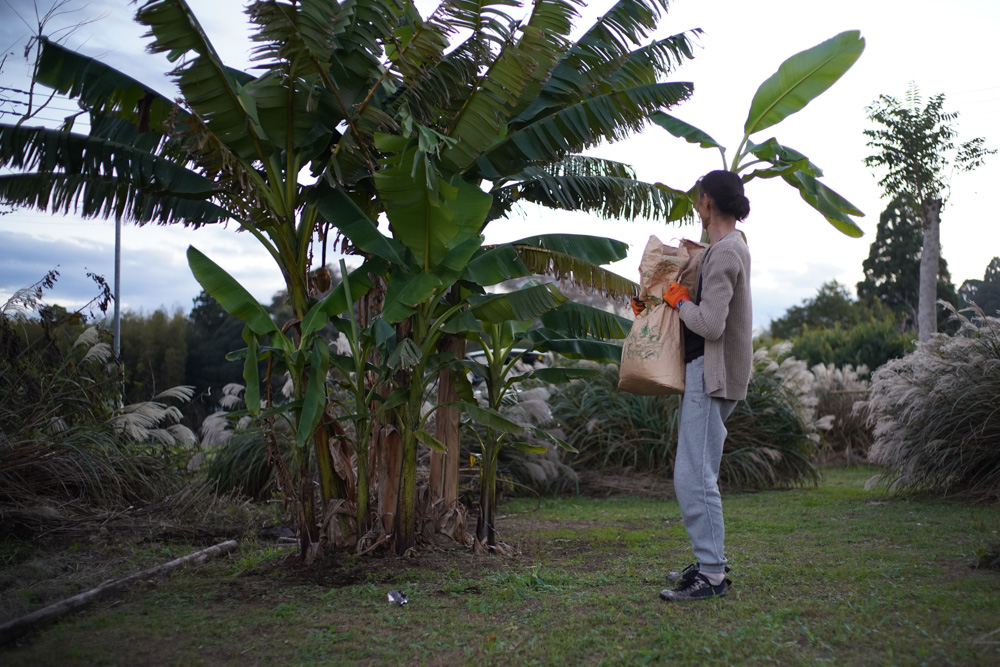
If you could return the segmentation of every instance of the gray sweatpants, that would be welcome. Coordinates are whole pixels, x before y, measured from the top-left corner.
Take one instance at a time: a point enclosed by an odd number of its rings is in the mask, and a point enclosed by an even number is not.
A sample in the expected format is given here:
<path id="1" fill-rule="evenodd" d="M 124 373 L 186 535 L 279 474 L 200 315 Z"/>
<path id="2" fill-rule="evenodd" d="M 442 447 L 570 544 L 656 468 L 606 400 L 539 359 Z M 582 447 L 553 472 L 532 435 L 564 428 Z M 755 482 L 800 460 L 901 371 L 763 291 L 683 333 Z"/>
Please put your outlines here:
<path id="1" fill-rule="evenodd" d="M 724 443 L 728 433 L 723 422 L 732 413 L 737 401 L 709 397 L 706 392 L 704 378 L 704 356 L 686 364 L 685 389 L 681 403 L 678 428 L 678 442 L 674 467 L 674 485 L 684 524 L 690 538 L 694 555 L 702 571 L 710 573 L 723 573 L 725 567 L 724 542 L 725 534 L 718 478 Z"/>

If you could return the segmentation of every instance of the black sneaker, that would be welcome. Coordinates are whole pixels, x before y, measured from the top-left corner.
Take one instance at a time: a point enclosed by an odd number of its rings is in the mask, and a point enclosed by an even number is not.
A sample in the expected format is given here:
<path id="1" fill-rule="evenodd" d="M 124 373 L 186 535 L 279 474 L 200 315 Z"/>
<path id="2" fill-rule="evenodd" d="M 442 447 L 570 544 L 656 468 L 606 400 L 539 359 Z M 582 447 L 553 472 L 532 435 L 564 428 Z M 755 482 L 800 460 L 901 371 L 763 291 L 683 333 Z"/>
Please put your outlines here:
<path id="1" fill-rule="evenodd" d="M 693 570 L 683 577 L 675 589 L 668 589 L 661 591 L 660 598 L 666 601 L 688 601 L 708 599 L 725 596 L 731 583 L 730 579 L 725 579 L 718 585 L 712 585 L 704 574 L 697 570 Z"/>
<path id="2" fill-rule="evenodd" d="M 685 578 L 699 571 L 700 567 L 700 563 L 692 563 L 681 571 L 669 571 L 666 576 L 667 583 L 675 584 Z M 727 574 L 732 570 L 726 565 L 723 571 Z"/>

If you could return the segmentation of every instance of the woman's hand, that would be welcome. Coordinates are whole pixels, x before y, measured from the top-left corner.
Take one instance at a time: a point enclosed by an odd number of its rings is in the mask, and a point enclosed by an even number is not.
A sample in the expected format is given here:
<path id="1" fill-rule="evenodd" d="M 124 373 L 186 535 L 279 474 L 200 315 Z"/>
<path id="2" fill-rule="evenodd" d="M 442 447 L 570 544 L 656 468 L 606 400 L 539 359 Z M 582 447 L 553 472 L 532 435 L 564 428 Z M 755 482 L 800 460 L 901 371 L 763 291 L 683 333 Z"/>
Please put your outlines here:
<path id="1" fill-rule="evenodd" d="M 644 302 L 640 300 L 635 297 L 632 297 L 631 302 L 632 309 L 635 316 L 637 316 L 645 310 L 646 306 Z"/>
<path id="2" fill-rule="evenodd" d="M 688 289 L 678 283 L 671 283 L 664 294 L 664 300 L 677 310 L 679 302 L 692 300 Z"/>

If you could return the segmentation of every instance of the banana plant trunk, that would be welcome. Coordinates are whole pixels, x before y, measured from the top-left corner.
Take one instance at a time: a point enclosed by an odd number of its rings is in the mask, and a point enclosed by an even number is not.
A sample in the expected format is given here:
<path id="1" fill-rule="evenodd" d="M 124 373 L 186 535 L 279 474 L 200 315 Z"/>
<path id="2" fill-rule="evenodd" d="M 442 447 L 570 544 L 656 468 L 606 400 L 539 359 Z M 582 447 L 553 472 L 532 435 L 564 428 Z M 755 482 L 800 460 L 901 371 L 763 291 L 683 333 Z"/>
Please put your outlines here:
<path id="1" fill-rule="evenodd" d="M 370 517 L 369 494 L 369 479 L 368 458 L 367 451 L 359 451 L 356 458 L 357 464 L 357 499 L 356 503 L 357 511 L 357 534 L 359 538 L 368 533 L 371 527 Z"/>
<path id="2" fill-rule="evenodd" d="M 415 506 L 415 491 L 417 440 L 414 429 L 406 429 L 402 443 L 402 462 L 400 471 L 394 531 L 394 538 L 395 550 L 398 555 L 405 555 L 415 544 L 416 527 Z"/>
<path id="3" fill-rule="evenodd" d="M 368 533 L 372 526 L 372 521 L 370 500 L 374 491 L 375 508 L 377 512 L 376 520 L 382 522 L 382 528 L 387 532 L 391 531 L 392 520 L 387 516 L 395 511 L 399 460 L 398 434 L 393 432 L 383 416 L 377 416 L 377 405 L 373 402 L 369 407 L 372 422 L 368 431 L 370 435 L 367 443 L 358 442 L 357 455 L 358 533 L 359 537 Z M 386 285 L 382 276 L 369 273 L 368 277 L 375 287 L 358 301 L 358 319 L 360 328 L 367 328 L 383 310 Z M 390 387 L 386 386 L 377 390 L 384 396 L 389 392 Z M 369 382 L 374 380 L 366 373 L 365 390 L 370 388 Z M 376 349 L 372 354 L 380 354 Z"/>
<path id="4" fill-rule="evenodd" d="M 315 498 L 313 490 L 313 480 L 308 458 L 308 452 L 299 452 L 300 461 L 299 466 L 299 501 L 301 509 L 301 525 L 299 529 L 299 543 L 300 557 L 305 560 L 309 558 L 313 544 L 318 542 L 317 526 L 315 512 Z"/>
<path id="5" fill-rule="evenodd" d="M 496 536 L 494 528 L 496 491 L 497 452 L 499 448 L 493 442 L 484 452 L 480 478 L 480 504 L 476 532 L 476 542 L 493 547 L 496 543 Z"/>
<path id="6" fill-rule="evenodd" d="M 444 508 L 453 508 L 458 502 L 458 476 L 460 461 L 460 413 L 456 408 L 446 404 L 457 402 L 458 398 L 450 370 L 441 370 L 438 377 L 437 405 L 439 406 L 435 414 L 435 437 L 446 446 L 446 453 L 431 452 L 429 483 L 433 500 L 442 500 Z M 465 356 L 465 340 L 456 336 L 446 335 L 439 346 L 440 352 L 450 352 L 460 359 Z"/>
<path id="7" fill-rule="evenodd" d="M 936 308 L 938 273 L 940 257 L 940 213 L 943 200 L 934 198 L 926 198 L 921 203 L 921 215 L 924 234 L 919 273 L 918 328 L 918 340 L 925 343 L 937 330 L 937 313 Z"/>

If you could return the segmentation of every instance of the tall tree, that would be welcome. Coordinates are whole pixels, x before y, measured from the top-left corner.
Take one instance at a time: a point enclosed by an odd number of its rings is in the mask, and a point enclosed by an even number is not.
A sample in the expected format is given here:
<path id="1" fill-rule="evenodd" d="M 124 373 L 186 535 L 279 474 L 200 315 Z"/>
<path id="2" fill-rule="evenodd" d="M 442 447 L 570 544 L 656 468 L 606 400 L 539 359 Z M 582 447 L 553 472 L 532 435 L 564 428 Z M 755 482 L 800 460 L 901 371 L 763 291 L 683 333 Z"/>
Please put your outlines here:
<path id="1" fill-rule="evenodd" d="M 239 319 L 228 313 L 205 290 L 193 299 L 193 306 L 188 316 L 187 343 L 188 352 L 185 370 L 185 384 L 195 387 L 195 397 L 191 403 L 199 418 L 195 423 L 199 423 L 210 412 L 218 409 L 218 400 L 222 395 L 222 389 L 226 384 L 243 382 L 242 366 L 226 359 L 227 355 L 242 348 L 245 344 L 241 334 L 244 324 Z"/>
<path id="2" fill-rule="evenodd" d="M 994 257 L 987 267 L 982 280 L 967 279 L 959 289 L 959 294 L 966 303 L 975 303 L 989 316 L 1000 317 L 1000 257 Z"/>
<path id="3" fill-rule="evenodd" d="M 857 284 L 858 297 L 862 302 L 879 303 L 902 315 L 904 330 L 914 330 L 917 324 L 920 266 L 923 244 L 923 230 L 916 214 L 907 206 L 902 198 L 895 198 L 880 215 L 875 239 L 871 244 L 868 258 L 863 263 L 864 279 Z M 936 295 L 938 300 L 945 300 L 957 306 L 955 287 L 952 283 L 946 259 L 940 256 Z M 948 318 L 948 312 L 942 311 L 937 315 L 939 328 Z"/>
<path id="4" fill-rule="evenodd" d="M 920 261 L 918 309 L 918 339 L 925 342 L 937 330 L 936 303 L 940 248 L 940 215 L 946 200 L 950 176 L 953 170 L 969 171 L 981 165 L 987 155 L 997 151 L 985 149 L 985 140 L 981 137 L 955 145 L 957 112 L 950 113 L 943 111 L 945 94 L 934 95 L 924 107 L 918 88 L 911 83 L 904 102 L 883 94 L 867 109 L 868 119 L 876 124 L 876 128 L 863 130 L 870 148 L 877 151 L 865 159 L 865 165 L 885 172 L 879 182 L 887 198 L 898 198 L 918 216 L 923 232 L 923 244 Z"/>
<path id="5" fill-rule="evenodd" d="M 801 306 L 791 306 L 784 315 L 772 321 L 770 325 L 770 335 L 776 338 L 789 339 L 801 334 L 805 326 L 822 328 L 838 326 L 849 326 L 858 320 L 860 316 L 857 302 L 853 300 L 846 287 L 835 280 L 821 285 L 816 296 L 803 301 Z"/>
<path id="6" fill-rule="evenodd" d="M 187 334 L 188 322 L 180 311 L 169 315 L 161 308 L 149 315 L 133 312 L 123 313 L 121 325 L 121 347 L 120 358 L 125 372 L 125 397 L 128 402 L 152 401 L 156 395 L 168 389 L 184 384 L 187 353 Z"/>

